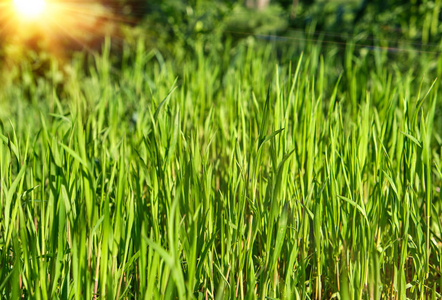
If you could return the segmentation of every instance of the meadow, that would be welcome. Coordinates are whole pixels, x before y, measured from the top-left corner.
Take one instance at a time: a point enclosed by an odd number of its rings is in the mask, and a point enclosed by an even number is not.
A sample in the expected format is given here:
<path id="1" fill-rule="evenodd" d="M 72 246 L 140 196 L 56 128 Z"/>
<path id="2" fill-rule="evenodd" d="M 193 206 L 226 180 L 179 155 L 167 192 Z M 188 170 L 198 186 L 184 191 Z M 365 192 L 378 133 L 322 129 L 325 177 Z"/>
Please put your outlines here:
<path id="1" fill-rule="evenodd" d="M 76 56 L 64 68 L 51 59 L 44 77 L 34 75 L 32 62 L 25 61 L 3 74 L 0 98 L 0 296 L 7 299 L 253 299 L 441 299 L 442 203 L 440 193 L 442 173 L 442 116 L 440 99 L 442 60 L 438 54 L 415 51 L 389 51 L 352 44 L 323 46 L 320 41 L 306 43 L 301 51 L 290 46 L 295 41 L 269 41 L 250 38 L 234 45 L 227 41 L 221 53 L 195 42 L 193 54 L 165 58 L 159 50 L 149 50 L 141 39 L 135 47 L 125 47 L 119 61 L 114 60 L 108 42 L 101 53 L 87 58 Z"/>

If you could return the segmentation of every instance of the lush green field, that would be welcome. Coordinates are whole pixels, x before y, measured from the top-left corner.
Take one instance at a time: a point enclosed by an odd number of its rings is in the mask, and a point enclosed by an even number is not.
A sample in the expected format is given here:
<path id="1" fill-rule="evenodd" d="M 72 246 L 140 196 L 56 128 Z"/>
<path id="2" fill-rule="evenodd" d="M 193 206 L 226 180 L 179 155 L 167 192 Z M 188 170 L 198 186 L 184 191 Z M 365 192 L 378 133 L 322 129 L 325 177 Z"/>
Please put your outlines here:
<path id="1" fill-rule="evenodd" d="M 53 62 L 45 76 L 33 77 L 30 63 L 4 74 L 0 94 L 0 296 L 6 299 L 105 299 L 125 298 L 204 299 L 330 299 L 440 299 L 442 282 L 441 147 L 441 102 L 437 97 L 442 60 L 432 53 L 390 52 L 348 46 L 344 48 L 307 45 L 303 54 L 298 51 L 276 51 L 270 42 L 254 42 L 250 39 L 235 47 L 226 44 L 223 53 L 205 50 L 196 43 L 196 54 L 166 59 L 157 51 L 147 51 L 141 42 L 135 50 L 126 49 L 121 62 L 113 64 L 108 52 L 85 63 L 78 59 L 61 69 Z"/>

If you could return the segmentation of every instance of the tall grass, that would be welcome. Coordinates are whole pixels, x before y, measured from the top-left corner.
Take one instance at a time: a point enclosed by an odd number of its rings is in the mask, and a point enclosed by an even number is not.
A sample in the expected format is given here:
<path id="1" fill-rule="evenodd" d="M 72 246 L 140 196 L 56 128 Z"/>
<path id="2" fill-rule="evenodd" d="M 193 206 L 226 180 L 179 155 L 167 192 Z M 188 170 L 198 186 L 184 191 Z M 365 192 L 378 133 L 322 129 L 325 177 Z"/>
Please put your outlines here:
<path id="1" fill-rule="evenodd" d="M 287 51 L 278 57 L 272 47 L 253 44 L 226 48 L 223 54 L 204 51 L 200 46 L 190 59 L 164 59 L 159 51 L 147 51 L 141 41 L 136 49 L 126 49 L 121 68 L 115 68 L 108 47 L 90 63 L 86 73 L 74 62 L 63 90 L 55 89 L 53 79 L 58 69 L 55 63 L 46 80 L 32 78 L 32 72 L 23 71 L 19 83 L 10 82 L 1 90 L 0 157 L 0 293 L 2 298 L 69 299 L 162 298 L 197 299 L 393 299 L 439 299 L 441 295 L 441 177 L 440 101 L 437 96 L 440 85 L 436 78 L 441 59 L 408 57 L 392 62 L 390 54 L 381 51 L 359 52 L 349 44 L 342 54 L 340 49 L 308 45 L 304 54 Z"/>

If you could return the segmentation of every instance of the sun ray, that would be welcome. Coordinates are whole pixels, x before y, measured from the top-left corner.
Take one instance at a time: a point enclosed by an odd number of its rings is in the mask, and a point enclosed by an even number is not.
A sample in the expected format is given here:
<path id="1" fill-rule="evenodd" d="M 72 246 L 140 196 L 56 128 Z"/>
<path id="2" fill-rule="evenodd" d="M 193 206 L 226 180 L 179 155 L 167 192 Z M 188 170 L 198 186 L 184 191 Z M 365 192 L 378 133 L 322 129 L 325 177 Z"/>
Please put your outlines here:
<path id="1" fill-rule="evenodd" d="M 135 25 L 136 19 L 123 14 L 119 14 L 117 6 L 111 6 L 96 2 L 90 2 L 86 0 L 71 1 L 49 0 L 10 0 L 6 3 L 0 3 L 0 34 L 4 33 L 5 37 L 15 43 L 25 45 L 30 41 L 37 41 L 29 47 L 44 48 L 60 58 L 67 57 L 73 52 L 81 50 L 94 55 L 100 52 L 102 44 L 106 37 L 110 37 L 112 51 L 122 51 L 126 39 L 123 32 L 125 27 Z M 32 3 L 31 6 L 40 1 L 44 7 L 33 10 L 29 7 L 25 7 L 25 3 Z"/>
<path id="2" fill-rule="evenodd" d="M 96 18 L 100 18 L 100 19 L 113 22 L 117 22 L 125 24 L 136 24 L 136 22 L 128 17 L 121 16 L 115 15 L 112 11 L 108 9 L 104 9 L 103 6 L 94 4 L 80 4 L 58 3 L 53 4 L 54 9 L 64 15 L 77 14 L 83 15 Z"/>
<path id="3" fill-rule="evenodd" d="M 9 16 L 8 17 L 2 18 L 2 21 L 0 29 L 0 35 L 10 32 L 14 27 L 14 19 Z"/>
<path id="4" fill-rule="evenodd" d="M 16 12 L 23 20 L 32 20 L 37 18 L 42 15 L 45 11 L 47 6 L 45 0 L 13 0 L 13 4 Z"/>
<path id="5" fill-rule="evenodd" d="M 47 21 L 52 23 L 50 24 L 53 24 L 58 28 L 71 39 L 77 43 L 87 51 L 88 53 L 93 54 L 96 52 L 92 49 L 85 43 L 80 39 L 73 35 L 70 31 L 65 28 L 60 24 L 53 20 L 49 20 Z"/>

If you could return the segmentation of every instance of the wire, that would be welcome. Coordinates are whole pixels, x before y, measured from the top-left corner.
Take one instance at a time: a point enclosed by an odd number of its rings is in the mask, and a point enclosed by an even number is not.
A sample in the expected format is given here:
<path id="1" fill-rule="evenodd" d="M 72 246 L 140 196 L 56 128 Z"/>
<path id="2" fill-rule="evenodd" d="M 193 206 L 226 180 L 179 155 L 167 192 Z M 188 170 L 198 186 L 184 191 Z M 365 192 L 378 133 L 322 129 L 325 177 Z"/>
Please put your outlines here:
<path id="1" fill-rule="evenodd" d="M 254 36 L 261 39 L 277 41 L 284 42 L 299 41 L 310 42 L 318 42 L 329 45 L 334 45 L 342 49 L 346 48 L 349 44 L 359 48 L 363 48 L 374 51 L 377 50 L 382 50 L 390 52 L 404 52 L 423 53 L 439 55 L 441 51 L 413 49 L 408 48 L 396 47 L 380 46 L 365 44 L 357 43 L 349 41 L 342 42 L 338 41 L 327 40 L 310 38 L 305 38 L 289 36 L 275 35 L 270 35 L 258 34 L 250 32 L 239 31 L 227 30 L 226 32 L 233 34 L 239 35 L 243 35 Z"/>

